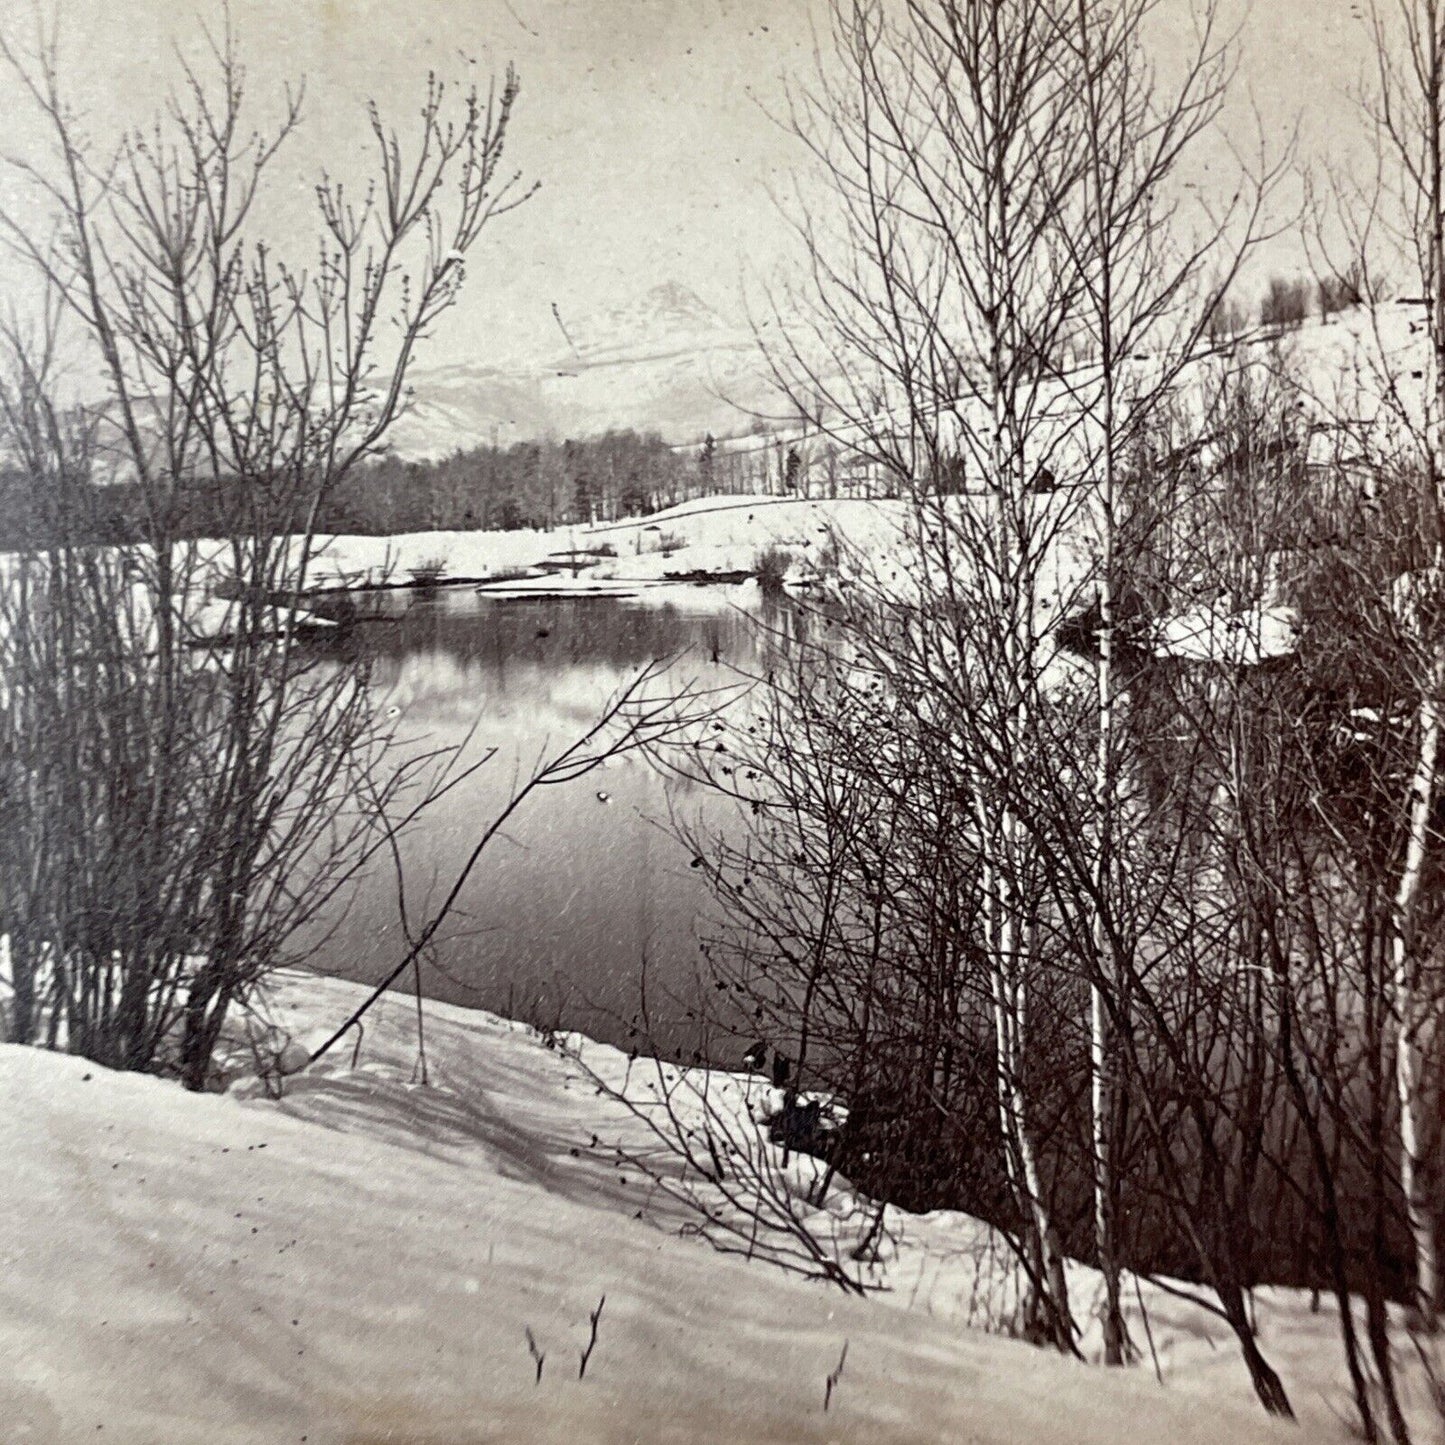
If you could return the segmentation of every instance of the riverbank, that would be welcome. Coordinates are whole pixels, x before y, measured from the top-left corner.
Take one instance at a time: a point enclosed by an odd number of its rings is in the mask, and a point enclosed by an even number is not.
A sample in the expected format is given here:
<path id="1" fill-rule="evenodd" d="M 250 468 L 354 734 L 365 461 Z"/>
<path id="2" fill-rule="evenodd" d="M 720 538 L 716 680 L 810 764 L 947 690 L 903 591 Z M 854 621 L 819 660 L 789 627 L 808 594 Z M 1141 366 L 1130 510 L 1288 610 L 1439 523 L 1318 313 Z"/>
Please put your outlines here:
<path id="1" fill-rule="evenodd" d="M 319 538 L 304 592 L 287 595 L 307 621 L 350 623 L 390 615 L 376 600 L 388 593 L 425 596 L 467 589 L 498 600 L 584 598 L 634 600 L 688 586 L 735 585 L 755 581 L 769 591 L 809 595 L 821 584 L 834 583 L 911 606 L 927 599 L 943 561 L 934 554 L 920 559 L 913 533 L 917 520 L 906 501 L 713 496 L 638 518 L 544 531 L 436 531 L 383 536 L 346 534 Z M 1302 619 L 1293 604 L 1271 594 L 1241 605 L 1226 598 L 1203 604 L 1186 591 L 1174 610 L 1155 619 L 1151 644 L 1157 656 L 1252 665 L 1288 655 L 1298 643 Z M 1042 633 L 1085 613 L 1093 603 L 1099 546 L 1090 499 L 1060 492 L 1037 503 L 1055 513 L 1035 582 L 1037 622 Z M 230 587 L 221 550 L 216 555 L 213 597 Z M 962 551 L 949 560 L 955 588 L 968 555 Z M 959 508 L 978 504 L 976 497 L 950 499 Z M 211 627 L 201 633 L 211 639 L 225 632 Z"/>
<path id="2" fill-rule="evenodd" d="M 746 496 L 703 498 L 645 516 L 549 531 L 474 531 L 427 532 L 388 537 L 342 535 L 326 538 L 311 575 L 313 587 L 361 589 L 391 585 L 480 585 L 491 591 L 557 593 L 678 583 L 736 582 L 756 576 L 761 559 L 771 552 L 778 554 L 790 581 L 806 582 L 835 559 L 840 542 L 864 555 L 880 555 L 898 544 L 907 513 L 903 503 L 859 500 L 804 500 Z"/>
<path id="3" fill-rule="evenodd" d="M 1266 1420 L 1219 1320 L 1145 1286 L 1163 1387 L 1149 1365 L 1108 1373 L 970 1328 L 987 1231 L 964 1215 L 888 1216 L 889 1246 L 873 1281 L 883 1292 L 863 1301 L 685 1238 L 688 1216 L 618 1157 L 646 1147 L 649 1130 L 587 1075 L 646 1099 L 650 1074 L 619 1051 L 571 1037 L 581 1063 L 524 1027 L 475 1010 L 427 1005 L 428 1086 L 415 1085 L 415 1005 L 397 996 L 370 1015 L 355 1068 L 349 1045 L 288 1082 L 279 1102 L 243 1073 L 225 1097 L 188 1095 L 175 1085 L 25 1048 L 0 1047 L 0 1075 L 8 1102 L 0 1133 L 12 1181 L 0 1327 L 11 1369 L 0 1393 L 7 1442 L 328 1442 L 451 1445 L 484 1441 L 1078 1441 L 1346 1441 L 1348 1412 L 1331 1317 L 1291 1291 L 1263 1291 L 1258 1302 L 1263 1340 L 1302 1413 L 1300 1431 Z M 288 975 L 274 994 L 276 1022 L 304 1044 L 347 1014 L 362 990 L 333 980 Z M 839 1185 L 827 1212 L 839 1231 L 859 1229 L 858 1203 Z M 714 1096 L 748 1109 L 754 1092 L 742 1078 L 713 1074 Z M 1090 1297 L 1088 1270 L 1071 1280 L 1082 1311 Z M 584 1379 L 578 1369 L 604 1296 Z"/>

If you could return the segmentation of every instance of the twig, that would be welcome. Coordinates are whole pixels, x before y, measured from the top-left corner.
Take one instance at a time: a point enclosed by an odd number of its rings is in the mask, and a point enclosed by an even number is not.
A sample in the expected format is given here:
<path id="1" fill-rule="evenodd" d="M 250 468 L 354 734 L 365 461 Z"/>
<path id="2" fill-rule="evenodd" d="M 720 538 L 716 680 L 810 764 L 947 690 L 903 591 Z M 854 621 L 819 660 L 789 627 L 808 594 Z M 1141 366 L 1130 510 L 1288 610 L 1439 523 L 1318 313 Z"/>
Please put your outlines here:
<path id="1" fill-rule="evenodd" d="M 418 1057 L 413 1070 L 413 1079 L 416 1080 L 419 1073 L 419 1081 L 422 1086 L 429 1086 L 429 1077 L 425 1045 L 423 999 L 423 986 L 421 972 L 421 960 L 419 955 L 414 961 L 414 968 Z"/>
<path id="2" fill-rule="evenodd" d="M 848 1351 L 848 1341 L 845 1339 L 837 1366 L 826 1377 L 825 1387 L 824 1412 L 826 1413 L 830 1407 L 832 1395 L 842 1376 Z"/>
<path id="3" fill-rule="evenodd" d="M 599 1322 L 605 1305 L 605 1293 L 600 1299 L 597 1308 L 590 1313 L 590 1335 L 588 1343 L 584 1350 L 580 1353 L 579 1370 L 578 1380 L 584 1379 L 589 1360 L 597 1342 Z"/>
<path id="4" fill-rule="evenodd" d="M 1161 1385 L 1164 1383 L 1160 1363 L 1155 1344 L 1147 1308 L 1143 1300 L 1139 1277 L 1136 1271 L 1134 1275 L 1134 1283 L 1142 1320 L 1157 1382 Z"/>
<path id="5" fill-rule="evenodd" d="M 528 1349 L 535 1366 L 535 1383 L 539 1385 L 542 1377 L 545 1360 L 545 1352 L 540 1349 L 530 1326 L 524 1327 L 524 1331 Z"/>

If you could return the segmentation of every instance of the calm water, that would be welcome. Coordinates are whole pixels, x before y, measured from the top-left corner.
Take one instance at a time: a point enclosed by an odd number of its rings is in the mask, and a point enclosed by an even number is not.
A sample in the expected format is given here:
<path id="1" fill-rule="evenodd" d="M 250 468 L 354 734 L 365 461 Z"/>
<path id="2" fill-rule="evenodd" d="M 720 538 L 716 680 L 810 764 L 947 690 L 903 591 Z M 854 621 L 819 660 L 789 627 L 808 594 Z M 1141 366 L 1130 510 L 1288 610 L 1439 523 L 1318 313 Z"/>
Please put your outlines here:
<path id="1" fill-rule="evenodd" d="M 428 995 L 545 1024 L 559 1023 L 625 1045 L 642 1041 L 637 1020 L 644 969 L 651 1034 L 668 1050 L 698 1044 L 689 1011 L 699 1001 L 699 923 L 712 909 L 707 889 L 669 826 L 673 815 L 727 827 L 733 814 L 695 786 L 636 756 L 619 760 L 572 783 L 538 790 L 482 856 L 422 978 Z M 466 758 L 497 748 L 493 760 L 434 806 L 403 843 L 409 917 L 416 929 L 443 897 L 482 831 L 535 764 L 589 729 L 606 699 L 654 658 L 674 657 L 672 677 L 705 687 L 730 685 L 758 662 L 770 628 L 743 610 L 751 588 L 662 588 L 638 598 L 500 601 L 463 589 L 393 599 L 395 619 L 358 628 L 360 643 L 374 658 L 373 689 L 412 748 L 457 746 L 476 727 Z M 380 860 L 351 898 L 317 959 L 319 967 L 367 982 L 377 980 L 404 955 L 394 867 Z"/>

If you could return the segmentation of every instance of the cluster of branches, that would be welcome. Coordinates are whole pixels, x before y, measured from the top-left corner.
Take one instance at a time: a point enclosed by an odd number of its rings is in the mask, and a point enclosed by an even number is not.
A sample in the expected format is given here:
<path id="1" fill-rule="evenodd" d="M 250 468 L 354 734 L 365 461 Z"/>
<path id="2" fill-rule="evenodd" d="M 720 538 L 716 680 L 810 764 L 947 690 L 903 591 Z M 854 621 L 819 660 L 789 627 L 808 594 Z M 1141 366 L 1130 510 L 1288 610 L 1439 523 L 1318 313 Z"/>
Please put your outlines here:
<path id="1" fill-rule="evenodd" d="M 1390 601 L 1391 583 L 1423 554 L 1414 476 L 1382 489 L 1356 542 L 1328 541 L 1359 474 L 1307 465 L 1302 436 L 1280 454 L 1300 394 L 1220 375 L 1217 460 L 1205 468 L 1174 438 L 1121 468 L 1114 666 L 1127 707 L 1111 749 L 1109 869 L 1099 878 L 1098 692 L 1101 635 L 1097 591 L 1089 586 L 1037 646 L 1028 728 L 1016 754 L 1004 755 L 989 720 L 1002 663 L 990 622 L 964 604 L 901 605 L 896 586 L 859 570 L 843 597 L 819 610 L 806 643 L 760 681 L 757 708 L 679 764 L 739 798 L 747 828 L 686 835 L 722 903 L 710 974 L 741 1016 L 734 1027 L 792 1061 L 791 1089 L 846 1101 L 845 1127 L 809 1144 L 869 1195 L 911 1208 L 957 1207 L 989 1220 L 1015 1241 L 1026 1284 L 1015 1329 L 1076 1348 L 1075 1324 L 1039 1302 L 1051 1285 L 1026 1207 L 1042 1215 L 1056 1252 L 1114 1272 L 1204 1283 L 1278 1407 L 1285 1395 L 1254 1341 L 1249 1292 L 1281 1281 L 1336 1293 L 1343 1327 L 1366 1314 L 1351 1349 L 1367 1404 L 1390 1400 L 1389 1302 L 1412 1296 L 1412 1244 L 1401 1181 L 1401 1108 L 1393 1073 L 1401 1017 L 1387 958 L 1408 827 L 1400 796 L 1413 751 L 1410 637 Z M 1294 654 L 1261 663 L 1267 603 L 1285 586 L 1311 621 Z M 1205 657 L 1158 655 L 1170 622 L 1193 607 L 1214 633 Z M 1027 923 L 1004 968 L 985 926 L 1009 902 Z M 1422 1119 L 1440 1116 L 1439 1040 L 1414 1098 Z M 984 820 L 1017 818 L 1013 852 L 1004 853 Z M 1099 1250 L 1095 1188 L 1104 1181 L 1109 1257 Z M 1434 908 L 1419 918 L 1418 948 L 1437 946 Z M 1034 1167 L 1026 1178 L 1011 1132 L 1023 1137 Z M 1121 1358 L 1133 1348 L 1120 1315 Z"/>
<path id="2" fill-rule="evenodd" d="M 1391 1305 L 1424 1343 L 1437 1321 L 1441 1094 L 1438 749 L 1442 685 L 1440 496 L 1445 418 L 1440 94 L 1445 18 L 1435 0 L 1404 0 L 1405 65 L 1379 16 L 1382 154 L 1393 157 L 1403 264 L 1422 278 L 1435 371 L 1422 389 L 1381 346 L 1365 384 L 1327 396 L 1277 348 L 1244 369 L 1219 342 L 1218 309 L 1264 225 L 1279 170 L 1263 162 L 1237 185 L 1229 214 L 1185 212 L 1178 160 L 1219 121 L 1232 63 L 1206 3 L 1188 60 L 1162 79 L 1145 52 L 1152 2 L 840 0 L 833 9 L 836 66 L 793 113 L 838 202 L 830 220 L 803 223 L 814 321 L 774 346 L 774 369 L 799 409 L 895 476 L 916 501 L 889 570 L 854 559 L 800 654 L 762 679 L 759 710 L 691 750 L 683 767 L 740 800 L 746 837 L 688 836 L 725 905 L 711 960 L 718 989 L 791 1065 L 790 1107 L 812 1089 L 847 1100 L 847 1126 L 820 1148 L 880 1199 L 969 1207 L 1007 1232 L 1024 1282 L 1015 1327 L 1066 1352 L 1082 1348 L 1064 1260 L 1081 1256 L 1100 1269 L 1103 1358 L 1120 1364 L 1135 1352 L 1123 1305 L 1126 1270 L 1178 1288 L 1229 1324 L 1265 1409 L 1292 1414 L 1286 1385 L 1264 1355 L 1249 1301 L 1257 1285 L 1285 1280 L 1332 1292 L 1363 1436 L 1408 1440 Z M 947 495 L 937 479 L 963 474 L 966 495 Z"/>
<path id="3" fill-rule="evenodd" d="M 374 716 L 364 664 L 307 650 L 287 602 L 305 589 L 326 500 L 380 448 L 405 399 L 404 379 L 417 345 L 456 298 L 467 254 L 488 224 L 524 198 L 500 163 L 518 83 L 512 73 L 490 94 L 428 81 L 417 121 L 403 135 L 370 110 L 376 184 L 358 200 L 328 177 L 315 188 L 318 247 L 307 268 L 287 263 L 259 229 L 272 161 L 300 123 L 300 97 L 290 94 L 270 133 L 250 118 L 245 80 L 229 31 L 213 41 L 204 72 L 183 63 L 179 89 L 155 123 L 104 152 L 64 96 L 56 35 L 40 27 L 32 49 L 0 40 L 13 85 L 43 120 L 48 152 L 14 161 L 36 204 L 3 220 L 4 238 L 46 296 L 41 319 L 8 327 L 0 421 L 5 456 L 45 516 L 42 535 L 6 558 L 0 600 L 0 795 L 9 824 L 0 858 L 0 928 L 9 943 L 8 1035 L 67 1047 L 120 1067 L 165 1069 L 202 1088 L 227 1016 L 246 1005 L 300 931 L 446 780 L 446 759 L 402 748 Z M 95 498 L 119 483 L 136 499 L 133 531 L 116 547 L 95 546 Z M 209 489 L 219 502 L 214 542 L 195 543 L 185 524 L 190 498 Z M 98 404 L 66 398 L 66 365 L 100 366 L 108 395 Z M 232 601 L 202 606 L 218 572 Z"/>

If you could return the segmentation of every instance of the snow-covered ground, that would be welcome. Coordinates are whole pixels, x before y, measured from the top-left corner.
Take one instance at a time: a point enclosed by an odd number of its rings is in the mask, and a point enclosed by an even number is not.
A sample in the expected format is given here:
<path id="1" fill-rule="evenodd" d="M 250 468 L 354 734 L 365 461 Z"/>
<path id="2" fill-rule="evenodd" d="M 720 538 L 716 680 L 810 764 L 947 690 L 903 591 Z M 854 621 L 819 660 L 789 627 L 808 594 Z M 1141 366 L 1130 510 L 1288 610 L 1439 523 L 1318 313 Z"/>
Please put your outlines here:
<path id="1" fill-rule="evenodd" d="M 719 496 L 693 500 L 647 516 L 591 526 L 565 527 L 550 531 L 444 531 L 385 537 L 348 535 L 326 538 L 314 572 L 316 584 L 384 577 L 405 581 L 410 571 L 432 561 L 445 561 L 444 577 L 486 577 L 536 565 L 560 553 L 611 548 L 617 556 L 597 558 L 574 578 L 568 570 L 533 582 L 518 582 L 516 590 L 583 590 L 600 582 L 643 583 L 663 581 L 669 573 L 753 571 L 761 553 L 773 546 L 787 549 L 804 569 L 810 553 L 823 552 L 834 533 L 856 548 L 876 552 L 898 543 L 906 517 L 904 503 L 855 500 L 801 500 L 751 496 Z"/>
<path id="2" fill-rule="evenodd" d="M 390 997 L 370 1017 L 356 1067 L 348 1044 L 288 1083 L 279 1103 L 251 1080 L 218 1097 L 28 1048 L 0 1047 L 0 1145 L 7 1171 L 0 1292 L 0 1437 L 9 1445 L 97 1440 L 145 1445 L 284 1441 L 456 1445 L 485 1441 L 1210 1442 L 1348 1440 L 1348 1405 L 1328 1307 L 1312 1316 L 1301 1296 L 1275 1291 L 1259 1300 L 1263 1344 L 1291 1390 L 1302 1428 L 1271 1422 L 1258 1410 L 1226 1331 L 1199 1310 L 1145 1290 L 1163 1386 L 1148 1365 L 1110 1373 L 967 1327 L 982 1227 L 962 1215 L 888 1216 L 898 1239 L 867 1300 L 714 1250 L 687 1233 L 687 1216 L 618 1156 L 643 1144 L 645 1129 L 588 1075 L 641 1090 L 656 1074 L 606 1047 L 578 1040 L 582 1061 L 544 1045 L 531 1031 L 481 1012 L 428 1005 L 429 1087 L 413 1086 L 414 1006 Z M 340 1020 L 362 995 L 347 983 L 289 976 L 273 1000 L 276 1020 L 302 1040 Z M 606 1296 L 585 1378 L 578 1378 L 592 1313 Z M 739 1102 L 748 1088 L 731 1076 L 721 1081 Z M 1088 1299 L 1087 1271 L 1077 1270 L 1076 1298 Z"/>
<path id="3" fill-rule="evenodd" d="M 561 594 L 644 596 L 654 587 L 667 587 L 667 599 L 678 600 L 670 577 L 754 572 L 763 554 L 776 548 L 786 559 L 786 585 L 803 584 L 819 576 L 852 576 L 874 596 L 881 591 L 901 601 L 917 599 L 921 577 L 937 560 L 919 566 L 910 536 L 910 504 L 900 501 L 715 496 L 697 499 L 642 518 L 552 531 L 433 532 L 384 537 L 349 535 L 326 538 L 312 575 L 317 586 L 400 580 L 429 563 L 445 562 L 444 578 L 506 578 L 502 583 L 483 582 L 490 595 L 512 597 Z M 1277 605 L 1234 610 L 1197 606 L 1157 624 L 1156 647 L 1161 655 L 1249 664 L 1288 653 L 1295 645 L 1299 620 L 1289 608 Z M 1046 626 L 1090 604 L 1097 546 L 1088 509 L 1072 497 L 1039 498 L 1038 507 L 1059 509 L 1069 520 L 1054 530 L 1038 583 L 1040 619 Z M 617 555 L 580 557 L 577 569 L 513 576 L 563 554 L 597 553 L 607 548 Z M 957 507 L 979 505 L 976 498 L 957 498 Z"/>

